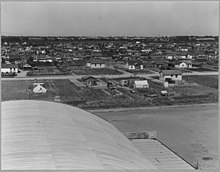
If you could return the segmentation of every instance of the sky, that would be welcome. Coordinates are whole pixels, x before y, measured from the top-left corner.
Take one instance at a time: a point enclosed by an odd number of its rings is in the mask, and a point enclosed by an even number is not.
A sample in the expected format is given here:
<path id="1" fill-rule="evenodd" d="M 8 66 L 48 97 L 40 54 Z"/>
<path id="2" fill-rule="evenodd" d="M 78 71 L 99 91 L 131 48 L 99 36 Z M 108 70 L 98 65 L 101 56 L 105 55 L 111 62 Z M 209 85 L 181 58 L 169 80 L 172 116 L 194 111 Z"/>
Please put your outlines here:
<path id="1" fill-rule="evenodd" d="M 151 1 L 145 2 L 104 2 L 70 3 L 59 2 L 55 3 L 49 2 L 1 2 L 1 35 L 28 36 L 166 36 L 195 35 L 199 36 L 210 35 L 214 36 L 219 35 L 219 1 L 182 1 L 178 2 L 170 1 L 155 2 Z"/>

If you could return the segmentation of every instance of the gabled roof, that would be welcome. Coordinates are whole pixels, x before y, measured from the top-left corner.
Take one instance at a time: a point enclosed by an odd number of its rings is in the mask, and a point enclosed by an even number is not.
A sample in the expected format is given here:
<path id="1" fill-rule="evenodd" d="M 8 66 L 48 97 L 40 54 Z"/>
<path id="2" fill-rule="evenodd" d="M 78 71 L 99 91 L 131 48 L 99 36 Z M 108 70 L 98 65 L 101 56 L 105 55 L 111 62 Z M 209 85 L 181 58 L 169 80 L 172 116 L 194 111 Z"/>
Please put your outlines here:
<path id="1" fill-rule="evenodd" d="M 87 81 L 85 80 L 92 79 L 97 80 L 95 77 L 91 76 L 84 76 L 83 78 L 82 76 L 82 81 Z"/>
<path id="2" fill-rule="evenodd" d="M 162 75 L 166 75 L 164 76 L 169 75 L 182 75 L 182 71 L 178 70 L 162 70 L 159 72 L 164 74 Z"/>
<path id="3" fill-rule="evenodd" d="M 105 64 L 105 61 L 97 59 L 88 61 L 89 63 L 94 64 Z"/>

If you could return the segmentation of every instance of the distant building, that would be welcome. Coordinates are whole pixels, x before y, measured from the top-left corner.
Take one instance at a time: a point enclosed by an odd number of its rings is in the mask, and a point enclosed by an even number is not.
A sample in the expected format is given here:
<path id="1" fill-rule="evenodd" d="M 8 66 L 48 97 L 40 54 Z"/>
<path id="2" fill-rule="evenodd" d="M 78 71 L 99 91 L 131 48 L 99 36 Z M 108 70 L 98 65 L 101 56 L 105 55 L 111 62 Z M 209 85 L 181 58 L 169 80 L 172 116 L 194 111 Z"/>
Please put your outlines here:
<path id="1" fill-rule="evenodd" d="M 93 86 L 97 85 L 98 80 L 94 77 L 90 76 L 84 76 L 86 77 L 82 77 L 82 83 L 83 81 L 84 85 L 89 86 Z"/>
<path id="2" fill-rule="evenodd" d="M 105 68 L 106 66 L 105 62 L 100 60 L 91 60 L 93 61 L 88 61 L 86 64 L 87 67 L 94 68 Z"/>
<path id="3" fill-rule="evenodd" d="M 133 85 L 132 83 L 134 89 L 139 88 L 149 88 L 149 84 L 147 80 L 137 80 L 133 81 Z"/>
<path id="4" fill-rule="evenodd" d="M 126 68 L 130 70 L 140 69 L 140 70 L 144 69 L 144 66 L 142 62 L 140 61 L 132 61 L 130 60 L 125 63 L 125 68 Z"/>
<path id="5" fill-rule="evenodd" d="M 1 67 L 1 73 L 18 73 L 18 65 L 16 64 L 2 64 Z"/>
<path id="6" fill-rule="evenodd" d="M 34 87 L 33 92 L 36 93 L 46 93 L 47 92 L 46 88 L 44 88 L 39 82 L 39 85 L 38 83 L 36 87 Z"/>
<path id="7" fill-rule="evenodd" d="M 185 61 L 181 61 L 175 62 L 175 67 L 178 68 L 192 68 L 192 62 L 189 60 Z"/>
<path id="8" fill-rule="evenodd" d="M 168 83 L 173 82 L 178 83 L 182 81 L 182 71 L 178 70 L 162 70 L 159 72 L 160 76 L 160 80 L 170 82 Z"/>

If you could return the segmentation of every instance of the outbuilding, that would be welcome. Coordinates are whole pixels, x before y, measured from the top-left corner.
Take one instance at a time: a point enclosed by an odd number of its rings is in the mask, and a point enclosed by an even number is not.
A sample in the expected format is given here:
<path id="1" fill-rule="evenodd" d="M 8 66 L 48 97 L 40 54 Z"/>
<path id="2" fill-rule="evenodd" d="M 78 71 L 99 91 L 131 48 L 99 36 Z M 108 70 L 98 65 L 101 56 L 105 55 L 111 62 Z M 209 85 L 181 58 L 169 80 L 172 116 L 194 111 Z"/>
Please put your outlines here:
<path id="1" fill-rule="evenodd" d="M 134 89 L 137 88 L 149 88 L 149 84 L 147 80 L 135 80 L 133 83 L 133 87 Z"/>
<path id="2" fill-rule="evenodd" d="M 47 92 L 46 88 L 44 88 L 39 82 L 39 85 L 38 83 L 36 87 L 34 87 L 33 92 L 36 93 L 46 93 Z"/>

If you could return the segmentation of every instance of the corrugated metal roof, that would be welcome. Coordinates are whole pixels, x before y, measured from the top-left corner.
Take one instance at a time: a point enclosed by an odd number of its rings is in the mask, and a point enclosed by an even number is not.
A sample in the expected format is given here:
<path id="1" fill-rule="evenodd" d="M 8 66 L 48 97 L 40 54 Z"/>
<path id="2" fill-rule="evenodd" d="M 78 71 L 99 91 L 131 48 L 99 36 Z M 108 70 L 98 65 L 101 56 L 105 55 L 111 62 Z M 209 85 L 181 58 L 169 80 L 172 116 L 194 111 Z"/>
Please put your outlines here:
<path id="1" fill-rule="evenodd" d="M 2 152 L 1 161 L 2 169 L 7 170 L 11 170 L 46 169 L 63 169 L 89 170 L 93 169 L 97 170 L 112 169 L 130 169 L 134 170 L 143 169 L 155 169 L 156 167 L 149 161 L 132 145 L 130 141 L 111 124 L 92 114 L 83 110 L 64 104 L 44 101 L 24 100 L 18 101 L 10 101 L 2 103 Z"/>
<path id="2" fill-rule="evenodd" d="M 177 155 L 159 142 L 159 141 L 152 139 L 133 139 L 131 141 L 134 146 L 138 148 L 138 149 L 145 157 L 147 159 L 156 166 L 160 169 L 195 169 Z"/>

